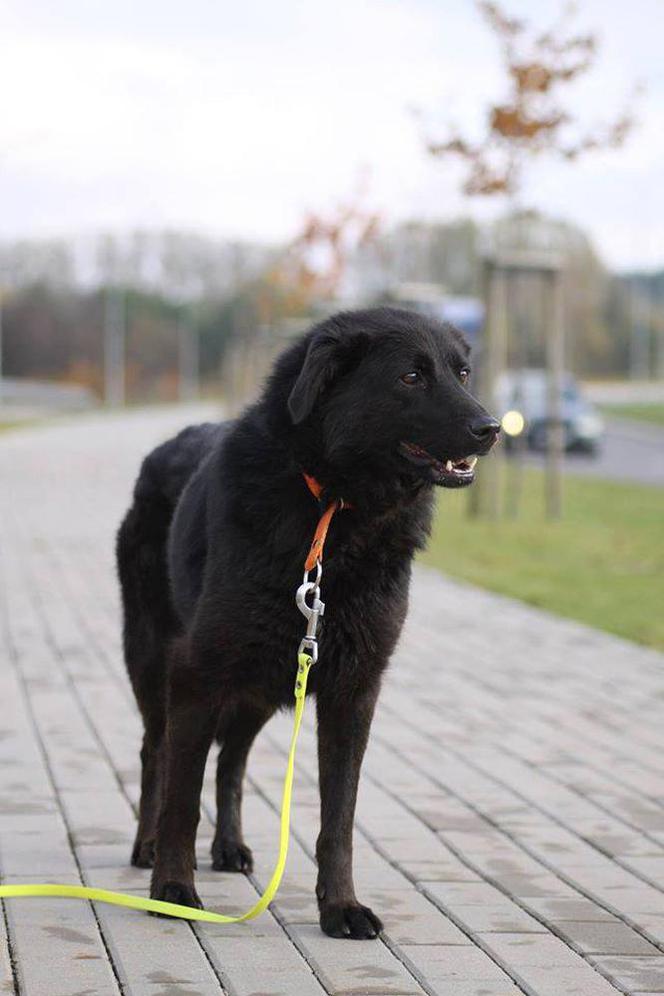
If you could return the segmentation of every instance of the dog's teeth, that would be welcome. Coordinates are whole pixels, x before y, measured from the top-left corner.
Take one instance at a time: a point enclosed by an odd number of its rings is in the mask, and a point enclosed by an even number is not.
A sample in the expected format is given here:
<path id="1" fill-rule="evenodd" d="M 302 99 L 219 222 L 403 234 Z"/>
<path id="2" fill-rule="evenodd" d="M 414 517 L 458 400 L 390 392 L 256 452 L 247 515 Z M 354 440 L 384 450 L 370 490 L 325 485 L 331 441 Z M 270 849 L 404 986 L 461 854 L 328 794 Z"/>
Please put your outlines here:
<path id="1" fill-rule="evenodd" d="M 472 470 L 475 466 L 477 462 L 477 456 L 471 456 L 466 461 L 470 470 Z"/>
<path id="2" fill-rule="evenodd" d="M 453 468 L 453 464 L 451 460 L 447 460 L 446 465 L 446 469 L 448 472 L 452 472 Z"/>

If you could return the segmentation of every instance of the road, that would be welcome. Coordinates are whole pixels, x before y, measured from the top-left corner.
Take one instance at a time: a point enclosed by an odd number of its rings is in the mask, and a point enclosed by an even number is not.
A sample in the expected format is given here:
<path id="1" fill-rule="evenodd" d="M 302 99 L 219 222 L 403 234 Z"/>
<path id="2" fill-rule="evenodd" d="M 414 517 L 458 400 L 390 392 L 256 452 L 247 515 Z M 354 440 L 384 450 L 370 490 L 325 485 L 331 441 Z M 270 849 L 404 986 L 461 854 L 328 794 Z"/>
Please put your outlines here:
<path id="1" fill-rule="evenodd" d="M 633 420 L 609 419 L 606 423 L 606 435 L 599 455 L 595 457 L 578 454 L 567 454 L 564 467 L 568 473 L 622 481 L 664 486 L 664 428 L 638 422 Z M 528 454 L 528 462 L 538 466 L 543 464 L 543 457 Z"/>
<path id="2" fill-rule="evenodd" d="M 633 381 L 602 382 L 583 382 L 583 392 L 586 397 L 597 405 L 644 403 L 664 403 L 664 380 L 647 380 Z"/>

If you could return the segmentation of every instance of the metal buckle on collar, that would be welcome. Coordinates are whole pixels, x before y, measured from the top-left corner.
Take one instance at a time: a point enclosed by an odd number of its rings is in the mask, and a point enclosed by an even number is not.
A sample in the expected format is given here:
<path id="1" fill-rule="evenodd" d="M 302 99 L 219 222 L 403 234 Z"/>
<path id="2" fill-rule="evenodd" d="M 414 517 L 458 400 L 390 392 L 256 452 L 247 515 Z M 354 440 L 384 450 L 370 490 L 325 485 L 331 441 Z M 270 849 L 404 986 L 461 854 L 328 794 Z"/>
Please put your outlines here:
<path id="1" fill-rule="evenodd" d="M 298 654 L 305 653 L 309 654 L 313 664 L 318 660 L 318 652 L 317 631 L 320 617 L 324 615 L 325 606 L 320 597 L 320 583 L 322 576 L 322 565 L 319 560 L 315 565 L 316 573 L 315 581 L 309 579 L 310 572 L 305 570 L 302 584 L 298 588 L 296 594 L 296 605 L 307 620 L 307 626 L 306 633 L 299 646 Z M 311 593 L 313 596 L 310 604 L 306 599 Z"/>

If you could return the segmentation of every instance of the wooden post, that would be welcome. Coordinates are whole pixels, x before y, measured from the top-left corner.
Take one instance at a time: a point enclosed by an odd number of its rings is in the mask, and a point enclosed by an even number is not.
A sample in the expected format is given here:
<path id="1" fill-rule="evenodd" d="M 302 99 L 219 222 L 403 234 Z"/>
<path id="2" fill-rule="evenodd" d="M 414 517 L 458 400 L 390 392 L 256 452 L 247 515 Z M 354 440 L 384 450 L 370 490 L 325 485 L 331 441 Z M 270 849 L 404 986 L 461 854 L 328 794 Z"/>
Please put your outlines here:
<path id="1" fill-rule="evenodd" d="M 484 258 L 481 273 L 481 295 L 484 302 L 484 323 L 480 350 L 478 358 L 479 371 L 478 382 L 478 393 L 483 399 L 491 389 L 489 359 L 489 341 L 492 331 L 490 315 L 491 301 L 490 291 L 491 271 L 491 263 L 489 258 Z M 484 497 L 489 481 L 485 480 L 484 473 L 479 473 L 468 493 L 467 513 L 472 518 L 477 518 L 483 516 L 485 512 L 485 504 Z M 480 467 L 481 472 L 486 468 Z"/>
<path id="2" fill-rule="evenodd" d="M 661 314 L 658 313 L 654 327 L 655 341 L 655 358 L 654 373 L 655 379 L 664 379 L 664 325 L 662 322 Z"/>
<path id="3" fill-rule="evenodd" d="M 486 396 L 486 401 L 490 411 L 500 416 L 497 391 L 500 380 L 507 367 L 507 354 L 508 334 L 507 289 L 508 275 L 505 269 L 495 265 L 492 269 L 491 292 L 490 296 L 494 325 L 491 340 L 489 371 L 490 379 Z M 502 490 L 504 482 L 504 454 L 501 447 L 497 447 L 487 456 L 486 461 L 490 486 L 487 492 L 487 507 L 489 518 L 496 519 L 500 518 L 502 502 Z"/>
<path id="4" fill-rule="evenodd" d="M 514 273 L 509 281 L 508 288 L 508 312 L 510 316 L 511 347 L 508 358 L 515 370 L 522 370 L 527 366 L 525 343 L 526 332 L 523 312 L 517 306 L 516 302 L 526 298 L 531 322 L 533 317 L 533 275 L 524 271 Z M 523 491 L 525 458 L 527 441 L 526 436 L 524 432 L 512 437 L 509 458 L 505 460 L 505 514 L 507 518 L 514 519 L 518 517 Z M 509 398 L 509 408 L 523 409 L 522 384 L 522 377 L 515 383 L 514 402 Z M 503 439 L 502 446 L 507 447 L 507 439 Z"/>
<path id="5" fill-rule="evenodd" d="M 2 283 L 0 283 L 0 406 L 2 406 L 4 398 L 3 381 L 3 302 L 3 295 L 4 289 Z"/>
<path id="6" fill-rule="evenodd" d="M 551 519 L 561 518 L 562 506 L 563 464 L 565 447 L 564 428 L 562 417 L 562 398 L 564 363 L 564 329 L 562 275 L 559 269 L 552 269 L 546 275 L 545 281 L 548 290 L 549 320 L 546 327 L 547 335 L 546 345 L 547 359 L 547 418 L 548 424 L 546 462 L 546 498 L 545 502 L 547 517 Z"/>
<path id="7" fill-rule="evenodd" d="M 487 258 L 484 263 L 483 280 L 486 318 L 481 362 L 480 395 L 482 400 L 493 414 L 499 415 L 496 394 L 496 390 L 500 375 L 506 370 L 507 356 L 507 273 L 493 259 Z M 469 513 L 472 517 L 485 515 L 496 520 L 500 514 L 504 456 L 498 448 L 482 461 L 477 479 L 471 490 L 469 498 Z"/>
<path id="8" fill-rule="evenodd" d="M 630 325 L 629 358 L 630 378 L 634 380 L 644 380 L 648 378 L 650 373 L 650 326 L 648 301 L 643 291 L 639 291 L 635 278 L 631 278 L 629 286 L 629 319 Z"/>

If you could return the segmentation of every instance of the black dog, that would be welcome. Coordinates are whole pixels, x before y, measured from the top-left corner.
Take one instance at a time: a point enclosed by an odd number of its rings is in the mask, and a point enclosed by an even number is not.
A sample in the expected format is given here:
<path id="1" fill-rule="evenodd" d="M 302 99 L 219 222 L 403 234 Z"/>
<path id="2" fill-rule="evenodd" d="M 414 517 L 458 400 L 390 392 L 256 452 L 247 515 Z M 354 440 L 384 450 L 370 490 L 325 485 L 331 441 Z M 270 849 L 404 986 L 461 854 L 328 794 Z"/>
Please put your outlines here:
<path id="1" fill-rule="evenodd" d="M 317 892 L 322 930 L 335 937 L 372 938 L 382 929 L 379 918 L 356 899 L 352 871 L 352 833 L 358 780 L 380 682 L 405 618 L 413 553 L 426 542 L 432 516 L 433 486 L 460 487 L 472 483 L 474 455 L 488 452 L 500 426 L 466 390 L 469 347 L 455 328 L 403 310 L 385 308 L 339 314 L 313 329 L 280 357 L 261 398 L 234 423 L 190 427 L 146 457 L 135 488 L 133 504 L 120 528 L 117 551 L 124 606 L 124 644 L 128 670 L 144 722 L 140 818 L 131 862 L 141 867 L 153 866 L 152 897 L 199 907 L 194 885 L 195 841 L 205 760 L 215 735 L 221 744 L 217 773 L 218 822 L 211 853 L 215 870 L 250 870 L 252 859 L 241 830 L 242 784 L 248 753 L 257 733 L 276 710 L 292 704 L 295 657 L 305 624 L 293 601 L 321 509 L 338 497 L 349 506 L 334 517 L 327 542 L 323 594 L 327 607 L 320 637 L 320 660 L 311 671 L 310 686 L 317 698 L 321 809 Z M 321 505 L 311 495 L 303 471 L 324 486 Z"/>

